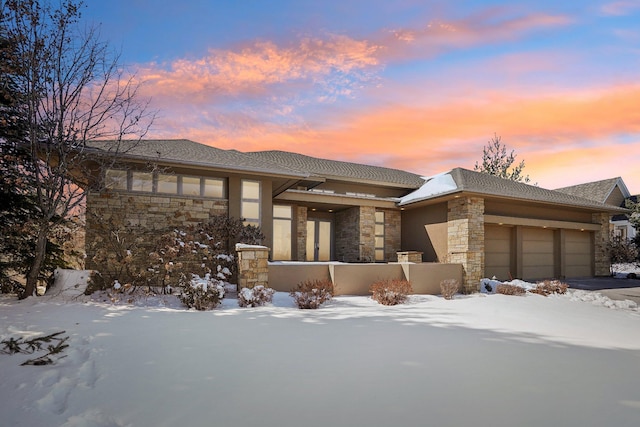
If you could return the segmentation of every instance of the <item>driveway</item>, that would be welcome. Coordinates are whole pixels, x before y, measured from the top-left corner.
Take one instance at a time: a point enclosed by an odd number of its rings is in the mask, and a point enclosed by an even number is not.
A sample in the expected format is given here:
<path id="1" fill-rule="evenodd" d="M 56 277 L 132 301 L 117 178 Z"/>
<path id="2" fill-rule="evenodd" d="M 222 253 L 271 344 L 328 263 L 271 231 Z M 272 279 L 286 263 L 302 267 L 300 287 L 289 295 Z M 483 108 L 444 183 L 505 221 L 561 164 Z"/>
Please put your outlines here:
<path id="1" fill-rule="evenodd" d="M 636 279 L 625 279 L 609 277 L 598 277 L 590 278 L 578 278 L 566 279 L 565 282 L 572 288 L 592 291 L 596 291 L 614 300 L 632 300 L 640 305 L 640 280 Z"/>

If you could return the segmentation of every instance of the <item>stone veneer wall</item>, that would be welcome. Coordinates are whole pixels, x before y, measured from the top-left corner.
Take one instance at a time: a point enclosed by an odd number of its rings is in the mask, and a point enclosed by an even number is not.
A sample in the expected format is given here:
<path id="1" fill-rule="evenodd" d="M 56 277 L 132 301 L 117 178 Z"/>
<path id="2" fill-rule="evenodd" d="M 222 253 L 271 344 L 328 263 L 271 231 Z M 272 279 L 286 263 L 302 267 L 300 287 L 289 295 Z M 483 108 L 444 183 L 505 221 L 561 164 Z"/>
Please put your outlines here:
<path id="1" fill-rule="evenodd" d="M 359 209 L 359 219 L 360 217 L 359 226 L 359 261 L 368 262 L 375 262 L 375 207 L 361 206 Z"/>
<path id="2" fill-rule="evenodd" d="M 307 207 L 303 206 L 298 206 L 296 212 L 297 216 L 296 217 L 297 224 L 296 225 L 296 259 L 299 261 L 306 261 L 306 252 L 307 230 Z"/>
<path id="3" fill-rule="evenodd" d="M 95 268 L 91 260 L 94 255 L 89 247 L 99 231 L 96 227 L 98 221 L 102 222 L 111 218 L 116 218 L 124 224 L 137 225 L 150 229 L 159 229 L 171 226 L 179 226 L 191 223 L 203 222 L 218 214 L 228 214 L 228 201 L 224 199 L 193 199 L 181 196 L 111 192 L 89 192 L 86 199 L 87 211 L 96 215 L 87 215 L 86 222 L 86 246 L 87 254 L 86 269 Z"/>
<path id="4" fill-rule="evenodd" d="M 469 293 L 478 291 L 480 281 L 483 275 L 484 263 L 484 199 L 476 197 L 462 197 L 448 201 L 448 262 L 462 264 L 464 272 L 463 277 L 463 291 Z"/>
<path id="5" fill-rule="evenodd" d="M 335 244 L 336 260 L 346 262 L 375 262 L 375 207 L 365 206 L 359 206 L 335 213 Z M 395 261 L 397 252 L 401 249 L 401 211 L 383 210 L 385 214 L 385 261 Z"/>
<path id="6" fill-rule="evenodd" d="M 268 287 L 268 265 L 269 249 L 263 246 L 241 245 L 236 245 L 238 268 L 238 290 L 245 288 L 252 288 L 259 285 Z"/>
<path id="7" fill-rule="evenodd" d="M 397 254 L 401 249 L 401 212 L 392 210 L 383 210 L 385 217 L 385 262 L 390 262 L 397 261 Z"/>
<path id="8" fill-rule="evenodd" d="M 336 213 L 334 224 L 335 252 L 336 260 L 344 262 L 356 262 L 360 261 L 359 236 L 360 211 L 358 207 L 353 207 Z"/>
<path id="9" fill-rule="evenodd" d="M 594 272 L 595 276 L 606 276 L 610 275 L 610 260 L 607 254 L 607 249 L 610 238 L 610 215 L 606 213 L 598 213 L 592 215 L 592 222 L 600 225 L 600 230 L 594 232 Z"/>

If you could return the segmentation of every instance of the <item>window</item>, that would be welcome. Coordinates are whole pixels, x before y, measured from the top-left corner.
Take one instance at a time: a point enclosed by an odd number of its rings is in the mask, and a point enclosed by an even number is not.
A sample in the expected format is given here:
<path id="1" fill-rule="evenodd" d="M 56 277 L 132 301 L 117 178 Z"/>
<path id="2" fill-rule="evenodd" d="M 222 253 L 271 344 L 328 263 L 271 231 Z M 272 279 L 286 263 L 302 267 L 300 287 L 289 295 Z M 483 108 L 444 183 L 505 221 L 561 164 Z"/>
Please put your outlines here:
<path id="1" fill-rule="evenodd" d="M 118 190 L 127 190 L 127 178 L 128 174 L 126 170 L 121 170 L 107 169 L 105 176 L 105 187 L 109 189 Z"/>
<path id="2" fill-rule="evenodd" d="M 260 182 L 256 181 L 242 180 L 241 185 L 241 217 L 244 218 L 244 224 L 249 225 L 260 226 Z"/>
<path id="3" fill-rule="evenodd" d="M 208 178 L 192 176 L 136 171 L 129 172 L 125 170 L 107 169 L 105 175 L 105 187 L 111 189 L 116 190 L 144 192 L 151 192 L 161 194 L 168 194 L 201 197 L 216 198 L 225 198 L 225 180 L 221 178 Z"/>
<path id="4" fill-rule="evenodd" d="M 178 193 L 178 177 L 174 175 L 158 174 L 157 181 L 157 193 L 176 194 Z"/>
<path id="5" fill-rule="evenodd" d="M 385 234 L 385 223 L 384 212 L 380 211 L 376 211 L 375 214 L 375 261 L 385 261 L 385 250 L 384 246 Z"/>
<path id="6" fill-rule="evenodd" d="M 291 255 L 292 241 L 291 237 L 292 229 L 292 206 L 277 205 L 273 205 L 273 250 L 272 255 L 274 260 L 291 260 Z"/>
<path id="7" fill-rule="evenodd" d="M 201 179 L 198 177 L 189 177 L 183 176 L 181 181 L 182 181 L 181 195 L 194 196 L 200 196 L 201 192 Z"/>
<path id="8" fill-rule="evenodd" d="M 134 171 L 131 175 L 131 191 L 149 192 L 153 192 L 153 174 L 150 172 L 138 172 Z"/>
<path id="9" fill-rule="evenodd" d="M 221 179 L 213 179 L 203 178 L 203 197 L 220 198 L 224 198 L 224 181 Z"/>

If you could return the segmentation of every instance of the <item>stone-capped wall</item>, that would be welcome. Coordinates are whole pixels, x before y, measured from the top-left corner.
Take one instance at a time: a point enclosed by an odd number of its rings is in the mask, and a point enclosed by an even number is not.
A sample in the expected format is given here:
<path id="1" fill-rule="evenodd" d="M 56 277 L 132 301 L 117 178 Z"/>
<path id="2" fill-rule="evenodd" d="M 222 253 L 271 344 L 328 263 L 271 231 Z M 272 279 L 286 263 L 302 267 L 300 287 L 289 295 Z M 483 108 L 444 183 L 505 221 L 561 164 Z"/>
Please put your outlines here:
<path id="1" fill-rule="evenodd" d="M 463 290 L 467 293 L 476 292 L 479 288 L 479 284 L 483 274 L 484 264 L 484 199 L 476 197 L 462 197 L 448 201 L 448 262 L 462 264 L 464 269 Z"/>

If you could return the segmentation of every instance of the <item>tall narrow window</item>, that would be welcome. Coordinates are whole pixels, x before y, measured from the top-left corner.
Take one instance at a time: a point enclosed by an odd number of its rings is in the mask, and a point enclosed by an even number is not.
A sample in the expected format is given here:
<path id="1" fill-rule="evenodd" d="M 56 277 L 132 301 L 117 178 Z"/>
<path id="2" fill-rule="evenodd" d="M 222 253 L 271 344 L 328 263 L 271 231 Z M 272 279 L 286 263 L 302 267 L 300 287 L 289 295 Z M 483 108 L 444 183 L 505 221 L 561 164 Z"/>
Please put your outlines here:
<path id="1" fill-rule="evenodd" d="M 273 205 L 273 248 L 272 255 L 274 260 L 291 260 L 292 241 L 291 237 L 292 231 L 292 207 L 283 205 Z"/>
<path id="2" fill-rule="evenodd" d="M 375 214 L 375 261 L 385 261 L 385 250 L 384 246 L 385 234 L 385 223 L 384 212 L 380 211 L 376 211 Z"/>
<path id="3" fill-rule="evenodd" d="M 260 226 L 260 209 L 261 205 L 260 200 L 260 182 L 256 181 L 242 180 L 241 193 L 241 215 L 244 220 L 244 225 L 249 225 Z"/>

